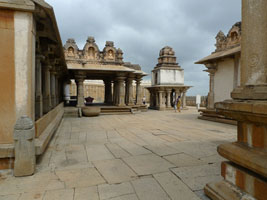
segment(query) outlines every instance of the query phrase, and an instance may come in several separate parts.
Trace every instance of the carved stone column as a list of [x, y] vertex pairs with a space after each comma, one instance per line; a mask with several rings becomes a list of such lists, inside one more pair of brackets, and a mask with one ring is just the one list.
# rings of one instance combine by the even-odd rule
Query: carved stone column
[[43, 110], [44, 114], [48, 113], [51, 109], [52, 107], [51, 103], [50, 84], [50, 72], [51, 66], [49, 65], [45, 65], [44, 68], [44, 86], [43, 103]]
[[150, 106], [151, 108], [154, 107], [154, 95], [152, 90], [150, 90]]
[[56, 85], [55, 80], [56, 72], [54, 68], [50, 70], [50, 80], [51, 84], [50, 82], [51, 92], [51, 103], [53, 109], [56, 105]]
[[115, 80], [113, 82], [113, 105], [117, 105], [118, 103], [118, 82], [119, 81]]
[[117, 105], [120, 106], [125, 106], [125, 87], [124, 85], [125, 77], [117, 77], [118, 85], [118, 100]]
[[142, 105], [142, 97], [141, 84], [141, 80], [143, 79], [140, 78], [138, 79], [136, 79], [136, 105]]
[[166, 103], [166, 107], [169, 108], [171, 107], [170, 101], [171, 97], [170, 98], [171, 92], [171, 90], [166, 90], [167, 96]]
[[214, 94], [215, 96], [214, 89], [214, 79], [215, 73], [217, 70], [217, 64], [208, 64], [205, 66], [209, 69], [204, 71], [210, 72], [209, 73], [210, 78], [209, 85], [208, 102], [207, 108], [210, 109], [214, 109]]
[[221, 174], [225, 180], [219, 182], [206, 184], [205, 193], [213, 199], [228, 200], [243, 200], [248, 199], [263, 200], [267, 199], [267, 111], [267, 57], [267, 28], [266, 24], [267, 20], [267, 0], [242, 0], [242, 30], [241, 53], [241, 87], [234, 89], [232, 96], [233, 100], [227, 100], [223, 102], [216, 103], [215, 107], [219, 114], [235, 119], [238, 123], [237, 130], [237, 142], [222, 144], [217, 148], [219, 154], [229, 161], [222, 162], [221, 169]]
[[59, 78], [58, 74], [59, 73], [55, 74], [55, 97], [56, 101], [55, 99], [56, 105], [56, 107], [59, 103], [59, 82], [58, 78]]
[[42, 67], [41, 60], [44, 60], [44, 56], [38, 55], [36, 55], [36, 65], [35, 86], [36, 84], [35, 91], [35, 118], [36, 120], [42, 117], [43, 115], [43, 103], [42, 86]]
[[163, 91], [158, 91], [159, 101], [159, 110], [164, 110], [165, 108], [164, 102], [163, 99], [163, 93], [164, 95]]
[[187, 90], [185, 89], [182, 93], [182, 108], [185, 109], [186, 109], [186, 94]]
[[105, 98], [104, 103], [111, 103], [112, 101], [112, 91], [111, 91], [112, 89], [111, 80], [104, 80], [105, 88]]
[[79, 107], [79, 108], [84, 106], [84, 86], [83, 81], [84, 83], [85, 76], [81, 76], [81, 75], [79, 76], [75, 76], [75, 79], [77, 87], [77, 107]]
[[127, 101], [127, 105], [132, 106], [134, 105], [133, 92], [133, 78], [128, 78], [127, 81], [127, 88], [128, 86], [127, 93], [128, 91], [127, 99], [128, 97]]

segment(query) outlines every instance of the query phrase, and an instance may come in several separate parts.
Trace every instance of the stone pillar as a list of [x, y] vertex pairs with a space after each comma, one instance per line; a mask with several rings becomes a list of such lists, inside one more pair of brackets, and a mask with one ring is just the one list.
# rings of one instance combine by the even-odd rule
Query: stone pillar
[[167, 95], [166, 102], [166, 107], [169, 108], [171, 107], [170, 101], [171, 97], [170, 94], [171, 96], [171, 90], [166, 90]]
[[164, 110], [165, 108], [164, 102], [163, 99], [163, 93], [164, 95], [163, 91], [158, 91], [159, 101], [159, 110]]
[[186, 109], [186, 94], [187, 90], [185, 89], [182, 93], [182, 108], [185, 109]]
[[125, 77], [117, 77], [118, 85], [118, 100], [117, 105], [120, 106], [125, 106], [125, 87], [124, 85]]
[[105, 98], [104, 103], [111, 103], [112, 101], [112, 91], [111, 91], [112, 89], [111, 84], [111, 80], [104, 80], [105, 88]]
[[208, 68], [207, 72], [209, 72], [210, 79], [209, 82], [209, 88], [208, 99], [208, 103], [207, 108], [210, 109], [214, 109], [214, 94], [215, 96], [214, 89], [214, 79], [215, 73], [217, 69], [217, 65], [215, 64], [210, 64], [205, 66]]
[[14, 176], [28, 176], [34, 174], [36, 162], [35, 151], [34, 139], [35, 135], [35, 131], [34, 124], [31, 119], [26, 116], [21, 116], [17, 121], [14, 128], [14, 141], [15, 155], [14, 172]]
[[53, 109], [56, 105], [56, 87], [55, 80], [56, 72], [53, 68], [50, 72], [50, 80], [51, 84], [50, 82], [51, 92], [51, 103]]
[[43, 103], [42, 86], [42, 67], [41, 60], [45, 59], [44, 58], [44, 56], [38, 55], [36, 55], [36, 65], [35, 86], [35, 118], [36, 120], [42, 117], [43, 115]]
[[58, 87], [59, 82], [58, 78], [58, 74], [56, 74], [55, 77], [55, 100], [56, 98], [55, 103], [56, 101], [56, 107], [59, 103], [59, 85]]
[[142, 105], [142, 94], [141, 91], [142, 93], [141, 88], [141, 80], [143, 79], [140, 78], [138, 79], [136, 79], [136, 105]]
[[127, 81], [127, 88], [128, 86], [127, 93], [128, 91], [127, 100], [127, 105], [132, 106], [134, 105], [133, 92], [133, 78], [128, 78]]
[[113, 105], [117, 105], [117, 99], [118, 101], [117, 96], [118, 93], [117, 88], [118, 88], [118, 84], [117, 80], [114, 80], [113, 83]]
[[77, 87], [77, 107], [79, 107], [79, 108], [84, 106], [84, 83], [83, 85], [84, 79], [86, 77], [81, 76], [77, 76], [76, 78], [75, 76], [75, 79]]
[[50, 87], [50, 72], [51, 66], [47, 65], [44, 68], [44, 87], [43, 104], [43, 110], [44, 114], [48, 113], [51, 109], [52, 108], [51, 101], [51, 96], [50, 92], [51, 88]]
[[266, 24], [267, 20], [267, 0], [242, 0], [242, 32], [241, 55], [241, 86], [235, 89], [232, 93], [232, 100], [228, 100], [221, 102], [215, 104], [216, 111], [221, 115], [237, 120], [238, 124], [237, 129], [237, 141], [232, 143], [221, 144], [217, 149], [220, 155], [229, 161], [222, 162], [221, 169], [221, 174], [225, 180], [219, 182], [206, 184], [205, 193], [213, 199], [228, 200], [228, 199], [239, 200], [251, 199], [263, 200], [267, 199], [267, 107], [267, 40], [267, 28]]

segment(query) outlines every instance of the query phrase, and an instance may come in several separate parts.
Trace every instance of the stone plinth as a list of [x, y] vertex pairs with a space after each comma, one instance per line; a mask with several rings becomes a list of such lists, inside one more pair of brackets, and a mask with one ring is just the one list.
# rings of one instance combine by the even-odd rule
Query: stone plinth
[[242, 0], [242, 29], [241, 70], [241, 86], [234, 90], [232, 93], [233, 100], [229, 100], [215, 104], [218, 113], [231, 118], [237, 120], [238, 124], [237, 133], [237, 141], [229, 144], [223, 144], [218, 147], [219, 154], [231, 162], [223, 162], [221, 168], [221, 173], [224, 180], [218, 183], [214, 183], [208, 184], [205, 188], [205, 193], [213, 199], [224, 200], [254, 199], [263, 200], [267, 199], [267, 107], [267, 79], [266, 81], [267, 69], [266, 65], [267, 59], [267, 37], [266, 33], [267, 29], [266, 23], [267, 17], [267, 1], [259, 0]]
[[15, 157], [14, 172], [14, 176], [26, 176], [34, 174], [36, 161], [35, 155], [35, 151], [34, 140], [35, 132], [34, 125], [31, 119], [26, 116], [22, 116], [16, 123], [14, 130]]

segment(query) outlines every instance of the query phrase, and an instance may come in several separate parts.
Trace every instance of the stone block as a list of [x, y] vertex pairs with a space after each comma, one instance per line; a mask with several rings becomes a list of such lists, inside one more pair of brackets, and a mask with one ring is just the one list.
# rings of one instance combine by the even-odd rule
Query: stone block
[[26, 176], [34, 174], [36, 162], [34, 141], [35, 131], [34, 125], [31, 119], [26, 116], [23, 116], [17, 120], [14, 130], [14, 137], [15, 155], [14, 172], [14, 176]]

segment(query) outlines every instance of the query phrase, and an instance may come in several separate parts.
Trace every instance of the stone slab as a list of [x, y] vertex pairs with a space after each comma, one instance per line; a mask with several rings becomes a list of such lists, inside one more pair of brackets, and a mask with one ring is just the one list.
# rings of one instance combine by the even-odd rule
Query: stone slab
[[172, 155], [173, 154], [179, 153], [179, 151], [169, 146], [162, 144], [160, 145], [149, 145], [143, 146], [147, 149], [160, 156]]
[[97, 191], [97, 186], [93, 186], [91, 187], [79, 188], [75, 188], [75, 191], [74, 200], [99, 200], [98, 189]]
[[154, 177], [158, 182], [171, 198], [173, 200], [182, 200], [186, 199], [191, 200], [200, 200], [195, 194], [192, 190], [191, 191], [187, 185], [186, 185], [179, 179], [173, 174], [170, 172], [164, 172], [166, 173], [155, 174], [153, 175]]
[[129, 194], [133, 194], [135, 193], [130, 183], [131, 182], [125, 182], [125, 183], [109, 185], [107, 184], [103, 185], [99, 185], [98, 187], [99, 197], [100, 195], [100, 200], [103, 200], [108, 199], [125, 195]]
[[67, 188], [86, 187], [92, 186], [105, 183], [105, 181], [97, 171], [95, 168], [84, 168], [82, 169], [76, 169], [62, 170], [58, 170], [57, 169], [56, 174], [62, 182], [64, 182]]
[[57, 200], [61, 199], [68, 200], [73, 200], [74, 193], [74, 189], [64, 189], [60, 190], [52, 190], [46, 191], [45, 195], [43, 199], [44, 200]]
[[112, 198], [109, 200], [139, 200], [135, 194], [131, 194], [129, 195], [125, 195], [118, 197]]
[[170, 200], [170, 199], [166, 193], [157, 182], [155, 179], [151, 178], [143, 178], [133, 181], [132, 182], [134, 188], [139, 199], [142, 200]]
[[106, 146], [116, 158], [122, 158], [131, 156], [128, 152], [123, 149], [118, 145], [114, 143], [107, 143]]
[[106, 147], [105, 145], [88, 145], [87, 147], [86, 145], [86, 149], [89, 162], [90, 161], [105, 160], [109, 159], [113, 159], [114, 157]]
[[118, 159], [110, 159], [112, 160], [108, 160], [94, 161], [93, 163], [98, 170], [101, 174], [110, 184], [113, 183], [119, 183], [135, 179], [137, 177], [133, 170], [128, 167], [122, 160]]
[[44, 192], [31, 192], [29, 193], [25, 193], [21, 194], [20, 198], [18, 199], [21, 200], [42, 200], [44, 196]]
[[169, 168], [175, 167], [174, 165], [168, 162], [162, 158], [154, 154], [145, 154], [147, 155], [131, 156], [133, 157], [123, 158], [123, 160], [139, 175], [147, 175], [156, 173], [165, 172], [169, 170]]
[[202, 161], [186, 154], [182, 153], [178, 154], [168, 156], [164, 156], [164, 158], [178, 167], [192, 166], [199, 165], [208, 164], [204, 161]]

